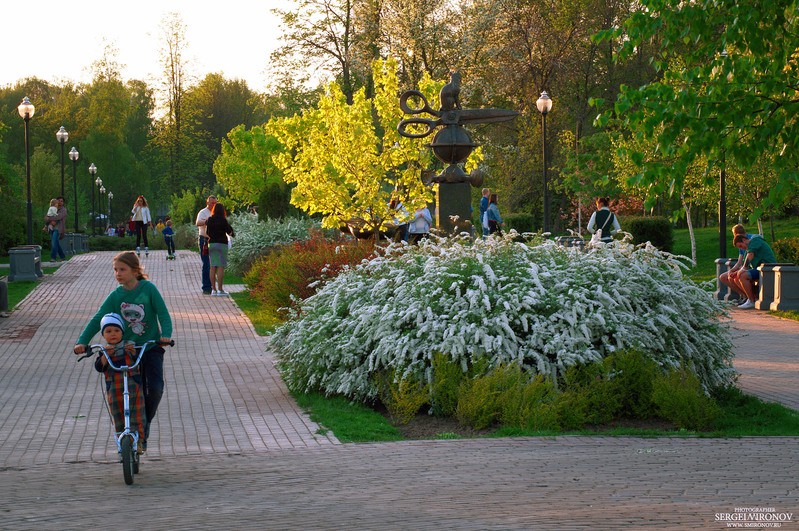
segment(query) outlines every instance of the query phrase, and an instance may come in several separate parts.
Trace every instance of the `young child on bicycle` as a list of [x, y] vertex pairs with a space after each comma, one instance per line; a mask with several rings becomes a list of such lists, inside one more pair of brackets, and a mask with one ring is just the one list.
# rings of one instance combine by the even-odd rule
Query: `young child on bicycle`
[[[101, 320], [101, 334], [106, 343], [105, 350], [115, 366], [132, 365], [136, 359], [136, 353], [133, 342], [123, 340], [124, 322], [121, 316], [115, 313], [110, 313], [103, 316]], [[117, 434], [125, 430], [124, 405], [124, 378], [122, 372], [110, 369], [105, 355], [100, 354], [96, 359], [94, 366], [97, 371], [105, 373], [106, 391], [107, 401]], [[129, 372], [128, 384], [130, 415], [130, 430], [137, 432], [143, 439], [144, 431], [144, 395], [141, 389], [140, 366]], [[139, 444], [139, 453], [144, 449]]]
[[[123, 319], [123, 340], [128, 340], [140, 345], [150, 340], [168, 343], [172, 334], [172, 321], [165, 303], [160, 293], [154, 284], [149, 282], [137, 255], [130, 250], [116, 255], [113, 260], [114, 273], [119, 286], [109, 294], [96, 313], [85, 327], [73, 349], [74, 354], [83, 354], [92, 338], [100, 329], [102, 317], [109, 313], [118, 313]], [[164, 348], [155, 344], [145, 352], [140, 365], [145, 405], [144, 436], [139, 442], [146, 451], [151, 422], [154, 418], [164, 390], [163, 365]]]

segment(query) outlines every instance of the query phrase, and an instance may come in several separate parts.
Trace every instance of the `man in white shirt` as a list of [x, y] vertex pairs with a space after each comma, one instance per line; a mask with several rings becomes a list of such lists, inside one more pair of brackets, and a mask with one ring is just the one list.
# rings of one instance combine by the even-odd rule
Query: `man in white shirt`
[[202, 262], [202, 290], [204, 294], [209, 295], [213, 292], [210, 278], [210, 262], [208, 252], [208, 239], [206, 229], [206, 222], [211, 215], [215, 204], [217, 203], [217, 197], [213, 195], [209, 195], [206, 201], [206, 208], [199, 211], [195, 223], [199, 230], [198, 245]]

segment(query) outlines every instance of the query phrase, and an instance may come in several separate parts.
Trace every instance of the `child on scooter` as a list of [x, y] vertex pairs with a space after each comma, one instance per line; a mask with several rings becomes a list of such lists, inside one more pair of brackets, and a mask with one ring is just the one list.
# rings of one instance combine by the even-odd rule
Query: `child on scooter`
[[[136, 359], [135, 344], [130, 341], [123, 341], [124, 322], [121, 316], [115, 313], [108, 313], [101, 318], [101, 334], [106, 343], [105, 349], [115, 366], [132, 365]], [[106, 357], [102, 353], [95, 359], [95, 370], [105, 373], [106, 395], [110, 413], [113, 419], [117, 434], [125, 430], [124, 405], [124, 388], [122, 372], [109, 369]], [[144, 435], [144, 394], [141, 388], [141, 378], [139, 366], [129, 372], [128, 384], [130, 413], [130, 430], [137, 432], [142, 438]], [[140, 444], [138, 453], [142, 453], [142, 448]]]
[[173, 223], [172, 223], [171, 219], [167, 219], [165, 227], [161, 230], [164, 237], [167, 251], [167, 260], [174, 260], [175, 256], [174, 231], [172, 227]]
[[[83, 354], [92, 337], [100, 330], [102, 317], [109, 313], [116, 313], [121, 316], [124, 324], [123, 339], [133, 340], [139, 346], [150, 340], [169, 344], [172, 333], [172, 321], [165, 303], [156, 286], [148, 280], [138, 257], [134, 252], [126, 251], [116, 255], [113, 260], [114, 273], [119, 286], [107, 296], [98, 311], [85, 327], [73, 349], [74, 354]], [[156, 343], [146, 350], [141, 362], [142, 387], [144, 391], [145, 410], [144, 425], [144, 438], [140, 441], [145, 451], [151, 425], [162, 397], [164, 388], [164, 377], [163, 366], [164, 348]]]

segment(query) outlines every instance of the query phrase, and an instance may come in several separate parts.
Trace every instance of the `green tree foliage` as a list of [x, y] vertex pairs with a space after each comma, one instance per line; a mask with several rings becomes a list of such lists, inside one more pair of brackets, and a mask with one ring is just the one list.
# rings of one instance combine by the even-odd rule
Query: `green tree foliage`
[[796, 2], [785, 0], [753, 3], [741, 0], [706, 0], [694, 2], [675, 0], [642, 0], [642, 8], [617, 30], [604, 32], [601, 37], [622, 40], [620, 60], [635, 56], [638, 47], [654, 40], [662, 44], [654, 65], [663, 77], [642, 87], [624, 86], [616, 100], [614, 109], [626, 128], [638, 135], [652, 138], [659, 157], [645, 163], [637, 178], [640, 183], [659, 192], [678, 192], [682, 189], [690, 166], [704, 157], [709, 166], [725, 157], [728, 164], [747, 169], [764, 160], [769, 160], [779, 179], [769, 189], [763, 205], [778, 204], [796, 189], [799, 179], [798, 121], [795, 79], [799, 66]]
[[[398, 102], [399, 89], [395, 72], [396, 64], [393, 60], [375, 62], [374, 71], [376, 93], [373, 100], [368, 99], [363, 88], [355, 93], [352, 106], [336, 83], [331, 83], [317, 107], [297, 116], [272, 120], [267, 126], [267, 132], [273, 134], [285, 149], [272, 159], [282, 172], [285, 182], [297, 184], [292, 193], [292, 204], [311, 214], [321, 214], [323, 227], [337, 228], [349, 223], [358, 223], [363, 230], [377, 231], [393, 220], [395, 213], [390, 211], [388, 204], [394, 191], [410, 213], [431, 200], [431, 193], [421, 182], [419, 173], [429, 165], [430, 153], [419, 140], [400, 137], [396, 129], [402, 115]], [[382, 136], [378, 134], [374, 116], [376, 116]]]
[[214, 172], [220, 185], [224, 187], [228, 195], [238, 202], [245, 204], [255, 204], [267, 184], [283, 184], [282, 175], [272, 162], [272, 157], [282, 150], [282, 146], [275, 137], [267, 134], [264, 126], [256, 126], [248, 129], [242, 124], [229, 131], [226, 141], [222, 143], [222, 153], [214, 163]]

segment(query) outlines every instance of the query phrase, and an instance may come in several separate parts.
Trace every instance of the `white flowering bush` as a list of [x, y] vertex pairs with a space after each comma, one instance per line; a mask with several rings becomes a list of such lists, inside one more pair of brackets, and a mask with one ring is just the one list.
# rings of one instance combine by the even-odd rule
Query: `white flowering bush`
[[259, 222], [258, 215], [250, 213], [241, 213], [230, 216], [229, 221], [236, 234], [235, 241], [228, 255], [228, 267], [232, 273], [243, 275], [254, 260], [272, 248], [300, 240], [309, 239], [309, 230], [319, 227], [319, 223], [308, 218], [292, 218], [274, 219], [268, 218]]
[[482, 240], [432, 239], [416, 247], [390, 246], [385, 254], [339, 274], [301, 304], [296, 315], [275, 331], [272, 341], [288, 386], [301, 391], [319, 390], [364, 401], [378, 395], [374, 375], [388, 369], [402, 379], [410, 377], [428, 384], [432, 380], [431, 359], [435, 353], [444, 353], [465, 370], [477, 359], [489, 359], [489, 366], [517, 364], [530, 374], [541, 374], [557, 381], [568, 367], [597, 361], [620, 349], [640, 349], [664, 368], [686, 366], [695, 373], [706, 390], [732, 383], [734, 377], [730, 331], [719, 319], [725, 312], [719, 302], [682, 274], [683, 260], [648, 245], [635, 247], [626, 241], [590, 247], [585, 251], [540, 241], [516, 242], [513, 230], [507, 237]]

